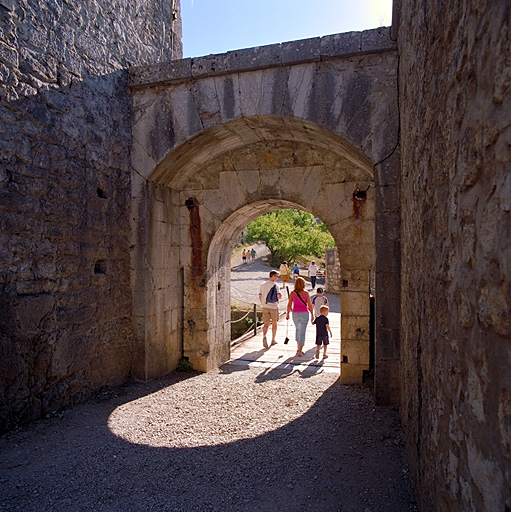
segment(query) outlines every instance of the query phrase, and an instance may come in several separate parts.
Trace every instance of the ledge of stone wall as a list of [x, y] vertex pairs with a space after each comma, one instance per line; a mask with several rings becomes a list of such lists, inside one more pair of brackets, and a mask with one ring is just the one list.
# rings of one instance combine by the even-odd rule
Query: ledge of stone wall
[[351, 32], [239, 50], [230, 51], [226, 53], [171, 61], [145, 66], [134, 67], [129, 70], [129, 85], [133, 88], [160, 85], [187, 80], [262, 69], [273, 67], [280, 67], [310, 62], [318, 62], [341, 58], [346, 58], [358, 55], [397, 51], [396, 42], [391, 39], [391, 27], [383, 27], [360, 32]]

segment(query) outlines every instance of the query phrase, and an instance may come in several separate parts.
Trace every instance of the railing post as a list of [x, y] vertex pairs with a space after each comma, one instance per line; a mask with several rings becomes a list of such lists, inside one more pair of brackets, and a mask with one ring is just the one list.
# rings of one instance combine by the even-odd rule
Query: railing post
[[258, 335], [257, 334], [257, 307], [255, 303], [253, 304], [254, 324], [254, 336]]

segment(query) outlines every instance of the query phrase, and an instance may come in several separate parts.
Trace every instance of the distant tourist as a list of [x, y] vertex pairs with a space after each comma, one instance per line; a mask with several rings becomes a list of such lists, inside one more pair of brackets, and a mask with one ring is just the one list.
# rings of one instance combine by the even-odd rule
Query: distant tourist
[[290, 272], [287, 263], [287, 261], [283, 261], [280, 266], [279, 270], [280, 274], [283, 284], [282, 288], [284, 288], [286, 283], [290, 282]]
[[279, 316], [279, 306], [278, 308], [279, 299], [283, 296], [278, 290], [276, 282], [280, 274], [275, 270], [271, 270], [269, 274], [269, 280], [260, 286], [259, 296], [259, 300], [262, 305], [262, 312], [263, 326], [262, 330], [263, 334], [263, 344], [264, 348], [268, 348], [267, 335], [270, 323], [272, 324], [272, 338], [271, 345], [275, 345], [276, 343], [277, 324]]
[[310, 277], [312, 289], [314, 290], [316, 285], [317, 274], [318, 268], [315, 261], [313, 260], [309, 266], [308, 269], [308, 276]]
[[242, 254], [242, 258], [243, 264], [246, 264], [247, 262], [247, 253], [245, 249], [243, 249]]
[[296, 262], [293, 267], [293, 277], [295, 280], [298, 276], [299, 278], [299, 268]]
[[296, 329], [296, 334], [297, 350], [296, 357], [304, 356], [303, 349], [305, 342], [306, 330], [309, 318], [309, 312], [311, 316], [311, 322], [314, 321], [314, 313], [309, 293], [305, 289], [306, 282], [303, 277], [299, 277], [295, 280], [294, 289], [289, 296], [286, 319], [289, 319], [292, 310], [292, 316]]
[[316, 326], [316, 349], [315, 358], [319, 360], [320, 351], [322, 344], [324, 348], [323, 356], [323, 360], [327, 358], [327, 349], [329, 342], [329, 334], [332, 338], [332, 333], [329, 325], [329, 321], [327, 317], [330, 308], [326, 305], [321, 305], [320, 310], [320, 315], [316, 317], [314, 322]]
[[252, 260], [252, 262], [255, 262], [256, 254], [256, 252], [253, 247], [250, 251], [251, 256]]

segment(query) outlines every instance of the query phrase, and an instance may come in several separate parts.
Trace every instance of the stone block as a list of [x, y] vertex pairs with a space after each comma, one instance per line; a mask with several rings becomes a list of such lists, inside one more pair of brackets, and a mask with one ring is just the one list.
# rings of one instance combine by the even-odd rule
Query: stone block
[[[369, 269], [373, 267], [374, 263], [374, 245], [370, 243], [361, 243], [348, 245], [343, 243], [338, 243], [337, 247], [339, 252], [339, 257], [344, 268], [354, 268], [356, 269], [365, 268]], [[341, 235], [337, 238], [337, 233], [333, 237], [337, 240], [343, 240]]]
[[[371, 219], [366, 220], [364, 219], [353, 219], [353, 217], [348, 220], [346, 220], [342, 223], [342, 227], [338, 225], [334, 227], [336, 234], [339, 233], [339, 237], [343, 240], [343, 245], [347, 245], [353, 248], [365, 244], [373, 246], [375, 238], [375, 222]], [[372, 249], [370, 253], [374, 253]], [[344, 265], [348, 267], [352, 265]]]
[[332, 58], [352, 55], [360, 52], [361, 46], [361, 37], [360, 32], [348, 32], [346, 33], [323, 36], [321, 39], [321, 54], [322, 58]]
[[220, 54], [216, 55], [211, 55], [193, 58], [192, 63], [191, 70], [193, 78], [203, 78], [211, 75], [225, 72], [229, 69], [225, 58], [225, 54]]
[[347, 340], [343, 338], [341, 345], [341, 361], [349, 364], [358, 365], [365, 365], [367, 370], [369, 365], [369, 341], [361, 341]]
[[[240, 105], [241, 115], [249, 117], [258, 114], [264, 90], [262, 85], [263, 83], [263, 78], [265, 75], [263, 71], [255, 71], [248, 73], [243, 73], [239, 75], [238, 79], [240, 95]], [[242, 127], [242, 136], [246, 131]]]
[[234, 72], [243, 71], [247, 71], [272, 67], [280, 65], [281, 59], [281, 44], [271, 44], [273, 45], [268, 45], [233, 51], [227, 52], [225, 55], [225, 63], [229, 70]]
[[316, 71], [313, 66], [307, 65], [301, 66], [292, 66], [289, 71], [288, 85], [289, 95], [289, 100], [291, 105], [292, 117], [300, 119], [305, 118], [309, 108], [310, 92], [314, 82]]
[[376, 301], [375, 305], [376, 309], [375, 314], [376, 315], [375, 322], [378, 327], [393, 329], [398, 329], [400, 321], [401, 304], [400, 295], [400, 275], [397, 273], [378, 273], [376, 276]]
[[376, 235], [376, 251], [375, 268], [378, 273], [383, 272], [393, 275], [396, 283], [399, 283], [400, 279], [396, 274], [401, 270], [401, 244], [400, 240], [388, 240], [387, 238]]
[[342, 332], [341, 336], [342, 340], [349, 340], [362, 342], [369, 341], [369, 316], [352, 316], [344, 315], [342, 309], [342, 303], [341, 306], [341, 311], [342, 317], [341, 328]]
[[342, 292], [341, 294], [342, 314], [347, 316], [354, 315], [364, 315], [369, 316], [369, 292], [367, 291], [365, 292]]
[[192, 365], [194, 369], [200, 372], [206, 372], [213, 369], [209, 367], [208, 362], [208, 358], [202, 354], [192, 351], [188, 351], [186, 349], [184, 355], [189, 358], [189, 361]]
[[166, 333], [161, 332], [158, 336], [152, 335], [148, 340], [147, 344], [146, 361], [145, 360], [146, 368], [145, 373], [147, 379], [155, 378], [161, 376], [166, 375], [176, 367], [176, 357], [172, 355], [180, 351], [180, 341], [178, 336], [170, 336]]
[[361, 51], [365, 53], [378, 52], [384, 50], [388, 50], [397, 51], [397, 43], [390, 38], [390, 27], [381, 27], [378, 28], [361, 32]]
[[258, 192], [260, 175], [258, 171], [243, 171], [238, 173], [240, 183], [245, 192], [247, 199], [253, 197], [254, 194]]
[[216, 88], [220, 109], [221, 118], [224, 122], [232, 119], [239, 118], [240, 114], [240, 108], [239, 85], [238, 74], [216, 77], [214, 80]]
[[[363, 269], [353, 269], [341, 267], [342, 292], [362, 292], [369, 293], [369, 280], [370, 274], [369, 270]], [[342, 294], [341, 296], [341, 302], [342, 300]]]
[[393, 240], [393, 241], [401, 239], [401, 221], [399, 211], [392, 212], [384, 211], [379, 211], [375, 216], [376, 236], [379, 243], [384, 243], [382, 239]]
[[288, 65], [308, 62], [319, 61], [320, 59], [321, 38], [317, 37], [318, 38], [313, 38], [283, 43], [281, 45], [281, 59], [282, 65]]
[[130, 87], [153, 85], [162, 85], [171, 81], [187, 79], [192, 77], [192, 59], [188, 58], [179, 60], [163, 62], [148, 66], [131, 67], [128, 76], [128, 83]]
[[375, 356], [377, 361], [381, 359], [384, 360], [398, 358], [400, 357], [400, 333], [399, 328], [390, 329], [382, 327], [378, 327], [376, 330]]
[[341, 370], [340, 381], [342, 385], [346, 385], [361, 384], [364, 370], [369, 370], [368, 365], [362, 365], [341, 363]]
[[401, 376], [399, 359], [392, 358], [390, 359], [378, 359], [375, 366], [374, 385], [374, 390], [376, 405], [381, 406], [390, 406], [399, 404], [400, 396], [400, 382]]
[[400, 159], [401, 155], [400, 148], [399, 145], [396, 150], [387, 158], [375, 166], [375, 180], [376, 186], [395, 185], [400, 183], [401, 177], [401, 164]]

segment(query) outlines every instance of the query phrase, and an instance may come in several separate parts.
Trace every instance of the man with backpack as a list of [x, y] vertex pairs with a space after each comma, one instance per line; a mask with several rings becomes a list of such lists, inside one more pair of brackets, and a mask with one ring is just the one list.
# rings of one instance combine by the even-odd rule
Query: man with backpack
[[270, 323], [272, 324], [272, 338], [271, 345], [275, 345], [277, 343], [275, 339], [277, 330], [277, 324], [279, 316], [279, 300], [282, 296], [278, 289], [276, 282], [280, 274], [275, 270], [271, 270], [269, 274], [269, 280], [264, 283], [260, 286], [259, 296], [259, 300], [262, 305], [263, 333], [263, 344], [264, 348], [268, 348], [268, 343], [266, 335], [268, 331]]

